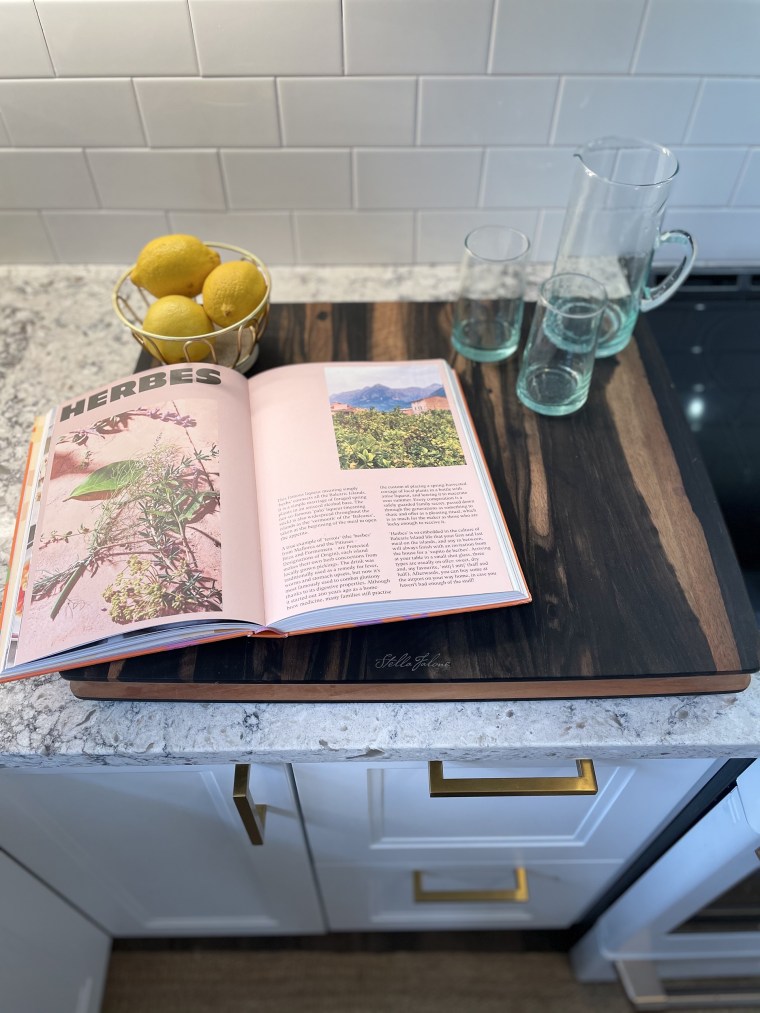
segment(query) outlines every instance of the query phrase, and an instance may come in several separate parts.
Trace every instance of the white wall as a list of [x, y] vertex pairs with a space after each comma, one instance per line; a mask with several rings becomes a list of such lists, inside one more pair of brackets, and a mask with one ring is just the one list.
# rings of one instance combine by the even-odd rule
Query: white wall
[[666, 222], [693, 231], [700, 245], [700, 264], [755, 264], [760, 254], [760, 0], [327, 0], [0, 0], [0, 262], [130, 263], [143, 243], [163, 231], [186, 231], [250, 248], [272, 264], [446, 263], [458, 259], [462, 238], [473, 224], [498, 220], [517, 225], [531, 236], [535, 261], [552, 261], [578, 144], [609, 132], [642, 136], [673, 147], [682, 163]]

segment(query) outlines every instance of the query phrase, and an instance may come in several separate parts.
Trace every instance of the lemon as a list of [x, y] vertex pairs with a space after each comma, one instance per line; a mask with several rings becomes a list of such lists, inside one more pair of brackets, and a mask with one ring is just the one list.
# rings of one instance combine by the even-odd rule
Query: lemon
[[255, 265], [249, 261], [241, 260], [222, 263], [211, 272], [204, 281], [202, 292], [203, 305], [208, 316], [220, 327], [230, 326], [241, 320], [257, 308], [266, 295], [267, 285], [265, 278]]
[[173, 234], [154, 238], [141, 250], [130, 276], [132, 282], [157, 297], [179, 294], [189, 297], [200, 293], [205, 279], [220, 263], [220, 255], [194, 236], [179, 234]]
[[[142, 329], [152, 334], [176, 338], [188, 338], [208, 334], [214, 330], [213, 325], [202, 306], [186, 296], [178, 295], [170, 295], [160, 298], [151, 305], [143, 321]], [[202, 361], [211, 354], [207, 342], [198, 342], [162, 341], [155, 338], [152, 343], [156, 346], [161, 358], [167, 363], [174, 363], [186, 361], [185, 348], [190, 361]]]

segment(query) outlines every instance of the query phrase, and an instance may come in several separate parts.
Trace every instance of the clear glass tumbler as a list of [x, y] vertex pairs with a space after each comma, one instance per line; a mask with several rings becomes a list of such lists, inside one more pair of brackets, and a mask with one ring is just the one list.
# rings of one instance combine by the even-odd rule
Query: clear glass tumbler
[[587, 400], [601, 327], [607, 305], [607, 292], [602, 284], [586, 275], [566, 273], [552, 276], [541, 285], [529, 335], [523, 355], [517, 381], [517, 395], [521, 402], [534, 411], [544, 415], [561, 416], [577, 411]]
[[502, 361], [514, 354], [519, 344], [524, 309], [525, 269], [530, 243], [527, 237], [516, 229], [495, 225], [488, 225], [476, 229], [467, 234], [461, 266], [459, 290], [454, 310], [453, 347], [466, 358], [482, 362]]

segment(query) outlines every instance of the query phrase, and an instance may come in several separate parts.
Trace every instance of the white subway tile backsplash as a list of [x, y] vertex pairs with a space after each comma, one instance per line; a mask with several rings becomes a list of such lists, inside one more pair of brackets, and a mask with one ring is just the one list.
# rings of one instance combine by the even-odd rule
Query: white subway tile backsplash
[[0, 81], [0, 109], [13, 144], [20, 147], [43, 146], [142, 146], [145, 140], [131, 81], [118, 79], [92, 80], [57, 79], [40, 80]]
[[484, 170], [485, 182], [483, 194], [483, 204], [488, 207], [550, 207], [564, 206], [569, 195], [575, 164], [572, 148], [551, 148], [542, 147], [525, 149], [492, 149], [487, 152]]
[[597, 137], [614, 134], [643, 137], [667, 145], [682, 142], [700, 82], [695, 78], [628, 78], [603, 76], [569, 78], [564, 81], [560, 94], [554, 141], [558, 144], [584, 143]]
[[299, 74], [304, 75], [341, 74], [343, 70], [341, 12], [340, 0], [189, 0], [202, 74], [206, 76]]
[[685, 229], [693, 235], [698, 245], [698, 265], [702, 266], [708, 264], [755, 265], [760, 262], [760, 209], [733, 208], [729, 209], [688, 209], [678, 208], [665, 214], [665, 227]]
[[424, 145], [477, 144], [540, 144], [548, 141], [558, 84], [558, 78], [450, 77], [446, 78], [423, 78], [420, 82], [420, 142]]
[[357, 192], [357, 206], [364, 209], [441, 208], [476, 206], [477, 202], [482, 156], [479, 149], [380, 149], [376, 150], [360, 150], [355, 153], [355, 165]]
[[0, 0], [0, 78], [50, 77], [54, 73], [33, 0]]
[[284, 209], [351, 208], [351, 168], [349, 151], [336, 150], [289, 150], [243, 151], [225, 150], [221, 154], [230, 207], [234, 209]]
[[55, 260], [54, 252], [38, 212], [0, 212], [0, 263], [9, 264], [25, 264], [48, 263]]
[[274, 79], [202, 79], [198, 78], [172, 79], [153, 78], [135, 81], [135, 86], [150, 146], [157, 147], [277, 146], [280, 140]]
[[99, 205], [83, 152], [74, 150], [47, 149], [43, 150], [8, 149], [0, 151], [0, 209], [13, 209], [93, 208]]
[[[733, 204], [744, 206], [760, 206], [760, 151], [756, 150], [750, 153], [739, 185], [734, 196]], [[720, 203], [729, 203], [728, 199]]]
[[519, 230], [525, 234], [531, 243], [529, 255], [532, 260], [532, 246], [536, 233], [538, 212], [521, 209], [500, 211], [421, 211], [418, 216], [417, 263], [459, 263], [464, 249], [464, 240], [470, 231], [483, 225], [501, 225]]
[[760, 4], [752, 0], [650, 0], [635, 69], [636, 73], [753, 75], [758, 73], [758, 45], [760, 41]]
[[679, 171], [674, 181], [669, 202], [670, 206], [722, 206], [729, 203], [746, 158], [746, 148], [702, 148], [677, 146], [672, 149], [679, 162]]
[[60, 76], [86, 77], [91, 76], [175, 75], [194, 74], [198, 71], [187, 0], [36, 0], [36, 7], [56, 73]]
[[295, 258], [290, 214], [285, 212], [239, 213], [172, 212], [169, 216], [172, 231], [198, 236], [208, 242], [220, 242], [240, 247], [253, 253], [269, 265], [291, 265], [295, 263]]
[[486, 73], [493, 0], [343, 0], [347, 74], [431, 74]]
[[617, 0], [613, 4], [607, 0], [543, 0], [496, 0], [497, 6], [491, 70], [496, 73], [536, 73], [539, 67], [541, 73], [628, 73], [646, 0]]
[[380, 213], [311, 213], [305, 212], [294, 216], [300, 262], [324, 265], [373, 264], [407, 264], [413, 262], [413, 216], [412, 212]]
[[757, 144], [760, 139], [760, 79], [714, 79], [705, 81], [686, 142], [692, 144]]
[[141, 248], [150, 240], [169, 231], [166, 214], [159, 212], [122, 212], [100, 211], [82, 212], [63, 211], [59, 212], [44, 212], [43, 217], [59, 260], [65, 263], [110, 263], [127, 267], [134, 263]]
[[396, 145], [413, 144], [414, 138], [416, 84], [413, 78], [331, 78], [327, 79], [287, 78], [278, 82], [281, 106], [284, 143], [293, 146]]
[[168, 151], [93, 149], [88, 152], [88, 159], [103, 207], [114, 209], [135, 209], [150, 210], [191, 209], [218, 210], [226, 207], [217, 152], [174, 150]]

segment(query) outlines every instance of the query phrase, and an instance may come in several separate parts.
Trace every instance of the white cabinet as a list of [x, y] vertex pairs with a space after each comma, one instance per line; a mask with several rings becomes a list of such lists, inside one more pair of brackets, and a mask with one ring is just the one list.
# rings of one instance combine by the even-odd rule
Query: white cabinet
[[264, 844], [252, 846], [232, 797], [234, 767], [106, 767], [72, 771], [0, 770], [0, 845], [75, 904], [112, 936], [246, 935], [323, 932], [323, 920], [289, 771], [285, 765], [256, 765], [250, 767], [250, 787], [255, 803], [265, 806]]
[[45, 1010], [60, 1013], [99, 1013], [111, 944], [110, 938], [4, 853], [0, 853], [0, 1008], [11, 1013], [40, 1013]]
[[[432, 797], [426, 762], [295, 764], [294, 774], [330, 929], [565, 927], [577, 921], [634, 854], [643, 848], [720, 765], [708, 759], [601, 762], [595, 764], [596, 793], [579, 779], [576, 764], [558, 761], [541, 764], [444, 763], [441, 790], [452, 797]], [[458, 797], [460, 790], [480, 792], [472, 797]], [[524, 791], [528, 794], [498, 795], [500, 791]], [[512, 896], [518, 879], [526, 888]]]

